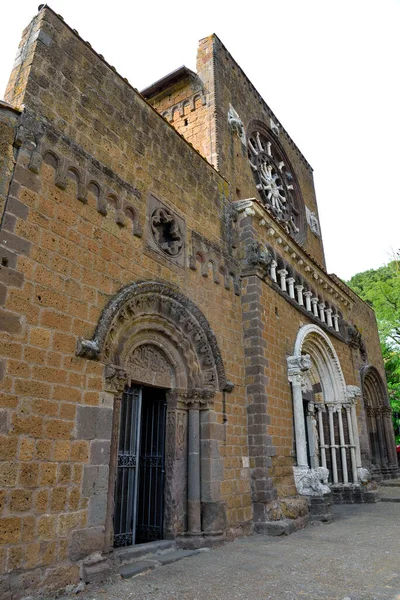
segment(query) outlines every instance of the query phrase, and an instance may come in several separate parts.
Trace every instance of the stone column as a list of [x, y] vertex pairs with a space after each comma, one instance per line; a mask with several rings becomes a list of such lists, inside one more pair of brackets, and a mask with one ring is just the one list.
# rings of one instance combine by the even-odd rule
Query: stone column
[[288, 273], [288, 271], [284, 269], [282, 269], [278, 271], [278, 273], [280, 277], [280, 286], [282, 291], [287, 291], [286, 281], [286, 277]]
[[326, 320], [328, 327], [333, 327], [332, 316], [332, 310], [333, 309], [329, 308], [325, 310], [326, 316]]
[[389, 406], [382, 405], [381, 409], [382, 413], [384, 429], [387, 450], [389, 462], [390, 466], [398, 466], [396, 453], [395, 450], [395, 442], [392, 421], [392, 412]]
[[335, 312], [332, 316], [334, 325], [334, 328], [336, 332], [339, 332], [339, 325], [338, 323], [339, 319], [339, 315], [336, 313]]
[[375, 414], [376, 414], [376, 419], [378, 438], [379, 452], [380, 462], [382, 466], [387, 466], [387, 462], [386, 458], [387, 458], [385, 451], [384, 434], [384, 428], [383, 424], [382, 413], [380, 409], [382, 407], [377, 407]]
[[200, 418], [199, 409], [190, 407], [188, 419], [188, 531], [192, 534], [197, 534], [201, 532], [200, 480]]
[[326, 406], [328, 406], [329, 421], [330, 439], [331, 454], [332, 462], [332, 475], [334, 484], [338, 483], [337, 461], [336, 452], [337, 447], [335, 438], [334, 425], [334, 419], [333, 415], [334, 411], [334, 405], [330, 404]]
[[276, 275], [277, 262], [274, 260], [271, 261], [270, 269], [270, 273], [271, 279], [275, 282], [277, 282], [277, 273]]
[[353, 481], [355, 484], [358, 480], [357, 468], [356, 457], [356, 449], [354, 439], [353, 430], [353, 426], [351, 414], [351, 407], [348, 403], [345, 406], [348, 428], [351, 460]]
[[296, 448], [297, 466], [301, 468], [308, 468], [306, 435], [302, 391], [303, 373], [311, 368], [311, 360], [309, 355], [293, 356], [287, 358], [288, 370], [288, 379], [292, 386], [295, 435]]
[[318, 297], [312, 297], [311, 299], [312, 309], [313, 315], [318, 318]]
[[[218, 417], [216, 412], [211, 408], [205, 408], [200, 411], [200, 449], [201, 491], [201, 528], [204, 536], [220, 536], [225, 532], [226, 526], [226, 511], [224, 503], [221, 500], [221, 483], [224, 478], [224, 468], [223, 461], [220, 455], [219, 446], [224, 436], [224, 425], [218, 422]], [[223, 394], [228, 393], [224, 391]]]
[[289, 289], [289, 296], [291, 299], [295, 299], [295, 295], [294, 288], [295, 279], [293, 277], [289, 277], [287, 280], [287, 282]]
[[339, 438], [341, 454], [342, 469], [343, 475], [343, 482], [348, 484], [348, 471], [347, 466], [346, 447], [344, 435], [343, 421], [342, 412], [342, 407], [339, 403], [337, 413], [338, 411], [339, 433]]
[[318, 304], [319, 311], [319, 315], [321, 322], [325, 322], [325, 302], [324, 304], [323, 302]]
[[300, 285], [296, 285], [295, 287], [297, 292], [297, 300], [299, 305], [302, 306], [304, 305], [303, 296], [303, 292], [304, 286]]
[[312, 311], [311, 302], [312, 292], [310, 291], [305, 291], [304, 294], [303, 294], [306, 300], [306, 310], [310, 312]]

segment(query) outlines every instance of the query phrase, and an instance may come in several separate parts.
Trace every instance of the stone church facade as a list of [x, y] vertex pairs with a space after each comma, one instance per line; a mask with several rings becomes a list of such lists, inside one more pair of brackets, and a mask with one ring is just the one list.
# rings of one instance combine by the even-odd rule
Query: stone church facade
[[107, 572], [120, 548], [161, 539], [174, 539], [183, 547], [210, 545], [253, 532], [279, 535], [307, 525], [309, 518], [328, 518], [330, 501], [373, 501], [373, 479], [398, 476], [393, 431], [374, 313], [340, 279], [327, 273], [311, 166], [216, 35], [200, 40], [196, 73], [183, 67], [139, 93], [49, 8], [44, 5], [24, 32], [4, 102], [0, 103], [1, 152], [0, 157], [0, 327], [1, 427], [0, 556], [2, 598], [17, 598], [39, 589], [55, 591], [99, 571]]

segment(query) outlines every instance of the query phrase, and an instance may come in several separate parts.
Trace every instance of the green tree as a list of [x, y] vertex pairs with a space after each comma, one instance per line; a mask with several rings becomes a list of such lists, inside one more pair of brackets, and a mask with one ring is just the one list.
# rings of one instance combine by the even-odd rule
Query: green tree
[[393, 410], [393, 421], [396, 434], [396, 441], [400, 444], [400, 256], [398, 252], [394, 260], [387, 265], [374, 270], [370, 270], [354, 275], [347, 284], [366, 302], [374, 309], [376, 315], [384, 362], [390, 402]]

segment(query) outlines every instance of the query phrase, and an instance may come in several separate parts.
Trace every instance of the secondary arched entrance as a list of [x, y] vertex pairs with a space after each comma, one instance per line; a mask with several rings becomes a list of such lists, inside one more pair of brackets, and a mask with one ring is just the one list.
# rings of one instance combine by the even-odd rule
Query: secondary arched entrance
[[370, 448], [370, 455], [372, 466], [372, 471], [374, 475], [387, 477], [393, 475], [397, 476], [398, 470], [392, 421], [392, 412], [390, 407], [385, 385], [378, 370], [371, 365], [364, 367], [361, 371], [362, 392], [366, 417], [367, 429]]
[[357, 484], [359, 480], [358, 469], [361, 465], [361, 461], [355, 404], [355, 397], [359, 390], [353, 386], [346, 386], [338, 357], [329, 338], [322, 329], [315, 325], [311, 324], [301, 327], [296, 340], [293, 356], [287, 358], [289, 380], [292, 386], [293, 397], [297, 463], [295, 470], [296, 484], [300, 493], [308, 493], [303, 491], [303, 485], [305, 474], [312, 479], [312, 472], [321, 467], [329, 471], [328, 479], [329, 485]]
[[219, 481], [211, 475], [222, 470], [213, 404], [216, 393], [229, 389], [216, 339], [205, 317], [192, 301], [168, 286], [157, 282], [145, 282], [127, 286], [113, 298], [103, 312], [92, 340], [80, 340], [77, 355], [98, 359], [105, 363], [106, 390], [114, 395], [113, 430], [111, 445], [110, 476], [106, 525], [108, 542], [113, 546], [129, 545], [166, 537], [202, 537], [223, 535], [225, 527], [225, 511], [219, 497]]

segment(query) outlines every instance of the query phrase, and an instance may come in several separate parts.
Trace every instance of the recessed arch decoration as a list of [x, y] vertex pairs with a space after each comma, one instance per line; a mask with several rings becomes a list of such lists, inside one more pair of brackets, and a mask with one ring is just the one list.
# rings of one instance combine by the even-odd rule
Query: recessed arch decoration
[[[297, 461], [295, 469], [295, 478], [298, 491], [305, 494], [323, 494], [328, 492], [327, 482], [335, 486], [345, 484], [358, 484], [361, 473], [361, 458], [355, 406], [355, 398], [361, 391], [354, 386], [346, 386], [339, 359], [331, 341], [325, 332], [315, 324], [308, 324], [299, 329], [294, 348], [294, 355], [287, 358], [289, 380], [292, 386], [294, 410]], [[311, 492], [309, 482], [314, 483]], [[304, 481], [309, 481], [305, 489]], [[324, 482], [318, 484], [318, 478]]]
[[371, 365], [367, 365], [360, 370], [362, 391], [366, 416], [367, 430], [370, 448], [370, 455], [372, 466], [372, 470], [375, 475], [388, 476], [398, 473], [398, 468], [395, 447], [394, 435], [392, 421], [392, 413], [387, 392], [386, 386], [377, 368]]
[[215, 336], [205, 316], [191, 300], [176, 290], [160, 282], [138, 282], [126, 286], [112, 298], [103, 311], [91, 340], [79, 338], [76, 351], [78, 356], [94, 359], [125, 369], [134, 380], [141, 377], [135, 377], [135, 366], [140, 366], [139, 355], [150, 368], [152, 357], [166, 376], [170, 370], [170, 385], [164, 387], [177, 387], [190, 390], [200, 390], [214, 392], [221, 390], [230, 391], [231, 387], [226, 378], [222, 359]]

